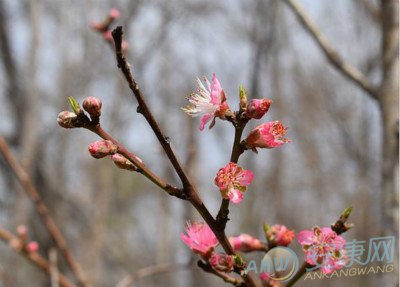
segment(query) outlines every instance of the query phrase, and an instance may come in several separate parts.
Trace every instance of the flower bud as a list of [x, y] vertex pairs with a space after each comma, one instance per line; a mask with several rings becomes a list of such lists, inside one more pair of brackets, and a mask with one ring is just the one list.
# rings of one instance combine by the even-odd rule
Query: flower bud
[[93, 157], [98, 159], [106, 156], [113, 155], [118, 152], [118, 147], [110, 141], [108, 140], [99, 140], [89, 145], [88, 149], [90, 153]]
[[36, 241], [33, 241], [29, 242], [26, 246], [26, 251], [29, 253], [34, 253], [38, 251], [39, 249], [39, 245]]
[[92, 29], [97, 32], [104, 32], [106, 30], [103, 23], [98, 22], [94, 21], [92, 21], [89, 25], [91, 29]]
[[73, 128], [75, 127], [74, 124], [73, 124], [77, 117], [78, 116], [74, 113], [69, 111], [61, 111], [58, 116], [57, 121], [60, 126], [64, 128]]
[[108, 14], [108, 18], [109, 17], [111, 21], [113, 21], [120, 17], [120, 11], [118, 9], [114, 8], [110, 10]]
[[295, 234], [294, 230], [290, 230], [285, 226], [276, 224], [271, 227], [267, 225], [264, 225], [264, 231], [269, 244], [269, 245], [276, 246], [287, 246], [291, 243], [294, 238]]
[[16, 230], [17, 232], [17, 234], [20, 240], [25, 241], [27, 239], [28, 231], [26, 226], [24, 225], [19, 225]]
[[234, 267], [234, 257], [230, 255], [228, 255], [224, 253], [214, 253], [209, 260], [209, 264], [215, 269], [219, 271], [226, 272], [232, 272]]
[[117, 153], [112, 156], [112, 159], [115, 165], [119, 168], [128, 170], [135, 171], [137, 170], [136, 166], [129, 160], [122, 155]]
[[278, 147], [286, 143], [290, 142], [290, 140], [285, 138], [287, 127], [284, 127], [282, 123], [278, 121], [268, 122], [260, 125], [253, 129], [249, 134], [245, 140], [245, 144], [246, 148], [252, 149], [256, 152], [256, 148], [266, 148], [270, 149], [271, 148]]
[[266, 248], [264, 244], [259, 240], [247, 234], [242, 234], [236, 237], [230, 237], [229, 240], [232, 246], [235, 251], [249, 252], [259, 250], [265, 250]]
[[102, 104], [101, 100], [95, 97], [89, 97], [85, 98], [82, 105], [85, 110], [89, 113], [91, 117], [99, 117], [101, 114], [101, 110]]
[[246, 111], [246, 115], [248, 118], [257, 119], [261, 119], [264, 115], [269, 109], [272, 102], [272, 100], [267, 99], [263, 98], [265, 99], [252, 99], [247, 106]]

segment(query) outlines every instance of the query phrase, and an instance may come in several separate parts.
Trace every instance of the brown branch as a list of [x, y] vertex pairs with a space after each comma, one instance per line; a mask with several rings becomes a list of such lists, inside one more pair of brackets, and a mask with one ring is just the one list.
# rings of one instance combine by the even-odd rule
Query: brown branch
[[[51, 268], [49, 262], [44, 258], [36, 252], [32, 253], [25, 252], [23, 249], [14, 248], [12, 242], [20, 242], [20, 239], [8, 231], [0, 227], [0, 237], [4, 242], [8, 243], [11, 248], [26, 258], [33, 264], [42, 270], [48, 275], [51, 276]], [[63, 287], [76, 287], [75, 283], [74, 285], [67, 277], [60, 273], [58, 275], [58, 283]]]
[[121, 144], [105, 131], [101, 128], [100, 124], [89, 124], [84, 127], [99, 135], [103, 139], [112, 141], [118, 148], [118, 153], [119, 153], [128, 159], [137, 167], [136, 171], [142, 174], [155, 184], [172, 196], [175, 196], [179, 198], [185, 199], [182, 190], [166, 182], [153, 173], [148, 167], [139, 160], [137, 156], [130, 152]]
[[[184, 200], [185, 199], [189, 200], [191, 204], [195, 207], [205, 221], [213, 231], [221, 245], [227, 254], [234, 255], [235, 253], [220, 223], [215, 220], [200, 198], [198, 193], [186, 174], [178, 160], [170, 145], [170, 141], [168, 137], [164, 136], [158, 124], [149, 109], [140, 90], [138, 85], [133, 77], [130, 67], [124, 55], [123, 55], [121, 46], [123, 33], [121, 25], [112, 31], [112, 35], [115, 43], [116, 54], [116, 58], [118, 65], [127, 81], [130, 88], [138, 102], [138, 106], [137, 111], [143, 115], [149, 124], [164, 150], [167, 156], [178, 175], [183, 185]], [[249, 286], [257, 286], [254, 280], [251, 276], [245, 276], [244, 279]]]
[[143, 115], [149, 124], [160, 143], [182, 182], [185, 187], [190, 187], [191, 185], [188, 178], [170, 145], [170, 139], [163, 134], [158, 124], [149, 109], [140, 90], [138, 85], [132, 75], [129, 65], [126, 60], [125, 56], [123, 55], [121, 46], [122, 40], [123, 31], [121, 26], [119, 26], [113, 30], [112, 35], [114, 39], [116, 51], [116, 57], [118, 65], [126, 79], [128, 83], [131, 90], [136, 98], [138, 102], [138, 106], [137, 111]]
[[[244, 150], [243, 149], [240, 143], [241, 143], [241, 137], [246, 124], [247, 124], [248, 120], [244, 119], [240, 119], [240, 114], [238, 123], [235, 123], [235, 134], [234, 141], [231, 154], [230, 162], [237, 163], [241, 154], [242, 154]], [[222, 229], [225, 230], [226, 224], [229, 219], [228, 214], [229, 216], [229, 203], [230, 203], [229, 199], [227, 199], [223, 198], [216, 219], [219, 224], [220, 224]]]
[[213, 268], [208, 264], [200, 260], [198, 262], [198, 267], [202, 269], [204, 271], [215, 275], [218, 277], [219, 277], [225, 281], [223, 282], [229, 283], [235, 286], [246, 286], [242, 278], [236, 278], [227, 274], [228, 273], [221, 272]]
[[192, 261], [187, 263], [177, 263], [173, 264], [170, 263], [160, 264], [149, 266], [139, 269], [132, 274], [125, 277], [115, 286], [118, 287], [126, 287], [132, 284], [137, 280], [141, 280], [147, 277], [165, 273], [176, 272], [176, 271], [185, 270], [191, 268]]
[[305, 11], [300, 5], [297, 0], [284, 0], [293, 11], [303, 26], [310, 34], [314, 39], [325, 55], [329, 61], [337, 70], [354, 83], [369, 94], [373, 99], [378, 100], [378, 95], [376, 89], [363, 73], [355, 67], [348, 63], [344, 61], [340, 55], [334, 49], [325, 36], [319, 29], [316, 24], [312, 21]]
[[3, 137], [0, 136], [0, 151], [3, 155], [7, 163], [14, 173], [28, 196], [34, 204], [37, 212], [44, 225], [53, 239], [68, 264], [81, 285], [84, 286], [88, 286], [85, 276], [78, 262], [74, 258], [72, 254], [69, 250], [66, 242], [60, 230], [52, 218], [46, 205], [28, 175], [11, 152]]

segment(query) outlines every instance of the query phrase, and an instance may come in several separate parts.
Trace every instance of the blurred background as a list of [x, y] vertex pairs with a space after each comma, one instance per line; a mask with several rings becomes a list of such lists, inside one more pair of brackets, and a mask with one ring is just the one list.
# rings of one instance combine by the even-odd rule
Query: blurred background
[[[122, 17], [114, 23], [123, 26], [129, 46], [127, 55], [135, 76], [153, 112], [183, 163], [188, 167], [204, 201], [214, 216], [218, 212], [221, 196], [213, 182], [216, 172], [229, 161], [234, 132], [230, 123], [219, 121], [212, 130], [198, 131], [199, 118], [191, 119], [178, 108], [186, 105], [185, 97], [196, 88], [196, 77], [209, 76], [215, 72], [227, 94], [230, 107], [237, 108], [239, 84], [244, 84], [251, 98], [270, 98], [274, 102], [263, 121], [280, 120], [287, 126], [291, 143], [277, 149], [261, 150], [258, 155], [248, 152], [239, 160], [244, 168], [253, 170], [256, 176], [240, 206], [232, 206], [227, 231], [228, 236], [246, 233], [263, 239], [262, 223], [283, 224], [298, 231], [317, 225], [328, 226], [336, 220], [344, 208], [350, 205], [354, 207], [351, 220], [356, 226], [343, 236], [349, 240], [367, 240], [384, 235], [397, 235], [398, 223], [391, 216], [397, 212], [398, 165], [397, 142], [388, 147], [386, 119], [398, 118], [398, 45], [396, 49], [397, 77], [392, 83], [397, 91], [386, 109], [384, 100], [378, 101], [346, 78], [333, 67], [284, 1], [273, 0], [229, 1], [161, 0], [139, 1], [100, 1], [0, 0], [0, 120], [0, 132], [32, 179], [66, 238], [72, 251], [95, 286], [227, 286], [220, 280], [195, 268], [196, 263], [182, 267], [192, 260], [192, 254], [180, 239], [186, 220], [199, 218], [198, 214], [185, 202], [167, 195], [138, 174], [116, 169], [110, 160], [94, 160], [87, 151], [87, 145], [96, 140], [96, 136], [83, 129], [64, 130], [56, 122], [58, 112], [68, 109], [67, 97], [74, 96], [79, 102], [91, 95], [103, 100], [102, 121], [104, 128], [123, 143], [159, 175], [178, 185], [179, 181], [143, 117], [136, 113], [136, 103], [116, 65], [114, 53], [100, 35], [89, 28], [90, 21], [101, 21], [111, 8], [119, 8]], [[355, 66], [379, 89], [384, 84], [388, 63], [384, 61], [385, 7], [398, 1], [354, 0], [318, 1], [302, 0], [301, 4], [344, 60]], [[53, 244], [29, 200], [0, 155], [0, 225], [13, 232], [20, 223], [28, 226], [31, 237], [39, 242], [41, 254], [46, 257]], [[51, 286], [48, 277], [4, 244], [0, 244], [0, 286]], [[299, 282], [297, 286], [374, 286], [387, 282], [394, 286], [394, 273]], [[162, 264], [173, 266], [168, 271], [146, 276], [137, 270]], [[250, 123], [245, 133], [262, 121]], [[60, 261], [60, 271], [66, 270], [66, 265]], [[299, 245], [294, 241], [293, 248], [300, 252]], [[246, 258], [262, 258], [260, 254]]]

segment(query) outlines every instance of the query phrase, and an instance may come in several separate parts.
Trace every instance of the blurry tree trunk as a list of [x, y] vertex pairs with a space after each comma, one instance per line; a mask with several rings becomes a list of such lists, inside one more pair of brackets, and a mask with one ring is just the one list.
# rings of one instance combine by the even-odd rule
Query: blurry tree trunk
[[13, 49], [11, 45], [10, 33], [11, 26], [8, 21], [9, 17], [3, 0], [0, 0], [0, 37], [1, 59], [4, 65], [7, 89], [6, 95], [9, 101], [15, 117], [15, 134], [12, 135], [10, 141], [13, 146], [19, 144], [22, 127], [22, 121], [23, 115], [22, 111], [24, 110], [25, 103], [22, 98], [22, 92], [21, 84], [18, 80], [18, 70], [16, 62], [14, 56]]
[[379, 88], [379, 98], [382, 116], [383, 130], [382, 173], [383, 215], [383, 225], [385, 233], [389, 235], [397, 234], [398, 226], [398, 163], [398, 143], [399, 105], [398, 97], [399, 95], [399, 57], [398, 53], [399, 43], [399, 29], [398, 25], [399, 21], [398, 0], [382, 0], [382, 55], [383, 80]]
[[[398, 235], [399, 222], [398, 220], [399, 204], [398, 200], [399, 194], [398, 186], [399, 174], [398, 147], [399, 149], [399, 103], [398, 99], [399, 93], [399, 15], [399, 4], [398, 0], [381, 0], [382, 18], [382, 58], [383, 78], [379, 90], [379, 101], [381, 109], [383, 128], [382, 161], [382, 194], [383, 198], [382, 203], [383, 218], [382, 219], [383, 230], [385, 235]], [[398, 256], [395, 256], [394, 269], [398, 271]], [[396, 272], [389, 277], [398, 280]], [[387, 281], [392, 283], [395, 281]]]

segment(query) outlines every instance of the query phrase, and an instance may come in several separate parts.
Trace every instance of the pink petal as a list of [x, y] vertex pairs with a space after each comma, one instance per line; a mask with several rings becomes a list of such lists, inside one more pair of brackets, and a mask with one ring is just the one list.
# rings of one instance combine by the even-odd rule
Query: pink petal
[[297, 236], [297, 241], [302, 245], [311, 245], [313, 242], [313, 238], [314, 234], [313, 231], [309, 230], [302, 230], [304, 231], [300, 231]]
[[240, 185], [245, 186], [246, 186], [250, 185], [252, 180], [253, 180], [254, 176], [253, 172], [249, 170], [246, 170], [242, 172], [241, 173], [237, 178], [238, 181]]
[[211, 119], [212, 115], [210, 114], [205, 114], [201, 119], [200, 130], [200, 131], [204, 130], [205, 124]]
[[210, 89], [211, 93], [211, 103], [214, 104], [221, 104], [221, 93], [222, 89], [220, 84], [214, 72], [212, 79], [212, 83]]
[[230, 200], [232, 203], [236, 204], [240, 203], [243, 199], [243, 193], [236, 189], [232, 189], [228, 192], [228, 196]]

